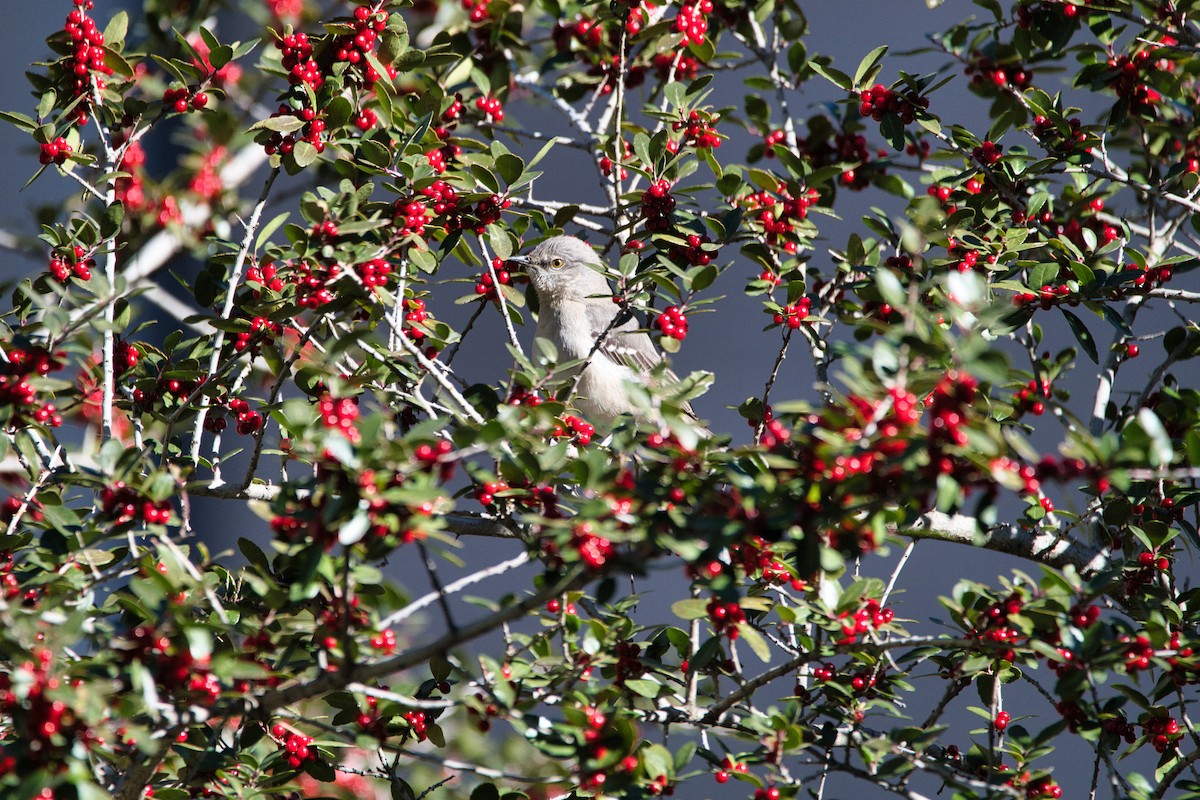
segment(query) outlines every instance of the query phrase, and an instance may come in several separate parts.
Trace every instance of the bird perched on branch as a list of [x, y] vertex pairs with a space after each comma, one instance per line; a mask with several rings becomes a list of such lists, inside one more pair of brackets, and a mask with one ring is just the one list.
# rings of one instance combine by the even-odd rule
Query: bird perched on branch
[[[552, 343], [561, 361], [584, 361], [568, 373], [571, 378], [578, 374], [573, 403], [588, 420], [608, 426], [619, 416], [627, 413], [641, 419], [661, 421], [656, 410], [635, 403], [629, 392], [630, 384], [655, 385], [669, 389], [682, 383], [671, 370], [658, 367], [664, 359], [633, 316], [616, 304], [603, 265], [595, 251], [583, 241], [571, 236], [555, 236], [539, 244], [526, 256], [516, 256], [509, 260], [525, 269], [538, 297], [539, 311], [535, 337]], [[695, 416], [686, 400], [680, 406], [687, 415]], [[697, 426], [697, 432], [707, 436], [707, 432]]]

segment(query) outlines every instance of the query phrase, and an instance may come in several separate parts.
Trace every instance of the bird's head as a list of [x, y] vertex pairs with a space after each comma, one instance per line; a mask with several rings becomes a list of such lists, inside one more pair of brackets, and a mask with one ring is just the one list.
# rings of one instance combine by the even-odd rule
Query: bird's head
[[582, 300], [589, 297], [610, 294], [611, 290], [603, 273], [604, 269], [596, 252], [588, 245], [577, 237], [563, 235], [550, 238], [537, 245], [528, 255], [511, 257], [510, 262], [518, 265], [527, 273], [539, 299], [544, 302], [551, 299]]

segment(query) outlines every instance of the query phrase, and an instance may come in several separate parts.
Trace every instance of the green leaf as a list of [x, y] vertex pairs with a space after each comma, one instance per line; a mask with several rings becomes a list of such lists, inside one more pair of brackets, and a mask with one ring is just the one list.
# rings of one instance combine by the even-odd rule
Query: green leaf
[[708, 617], [707, 601], [699, 598], [690, 598], [677, 601], [671, 605], [672, 613], [678, 617], [685, 620], [701, 619]]
[[1076, 339], [1092, 361], [1097, 364], [1099, 363], [1097, 348], [1094, 340], [1084, 323], [1073, 313], [1063, 308], [1062, 311]]
[[884, 55], [888, 49], [888, 45], [883, 45], [876, 48], [867, 54], [858, 65], [853, 82], [853, 86], [859, 89], [863, 88], [864, 79], [879, 65]]
[[652, 680], [640, 679], [626, 680], [624, 684], [626, 688], [643, 697], [650, 699], [656, 698], [663, 688], [661, 684]]
[[26, 115], [15, 112], [0, 111], [0, 119], [10, 123], [16, 126], [22, 130], [30, 133], [38, 129], [38, 123]]
[[124, 42], [128, 28], [128, 15], [126, 11], [122, 10], [112, 16], [103, 31], [103, 41], [110, 46], [119, 46]]
[[320, 155], [315, 146], [308, 142], [301, 140], [296, 143], [292, 154], [295, 162], [301, 168], [306, 167], [317, 161]]
[[275, 117], [270, 117], [259, 121], [250, 126], [247, 130], [249, 132], [260, 130], [268, 130], [281, 133], [289, 133], [303, 128], [306, 123], [298, 117], [290, 115], [283, 115]]
[[850, 76], [830, 66], [824, 66], [814, 60], [807, 64], [814, 72], [830, 81], [831, 83], [847, 92], [852, 92], [854, 83]]
[[1151, 409], [1142, 407], [1137, 414], [1137, 422], [1150, 438], [1151, 442], [1151, 449], [1149, 454], [1154, 464], [1160, 467], [1168, 466], [1173, 461], [1174, 451], [1170, 437], [1158, 416]]
[[759, 659], [764, 663], [770, 663], [771, 659], [771, 653], [767, 640], [752, 626], [746, 623], [740, 623], [737, 627], [740, 640], [746, 643]]

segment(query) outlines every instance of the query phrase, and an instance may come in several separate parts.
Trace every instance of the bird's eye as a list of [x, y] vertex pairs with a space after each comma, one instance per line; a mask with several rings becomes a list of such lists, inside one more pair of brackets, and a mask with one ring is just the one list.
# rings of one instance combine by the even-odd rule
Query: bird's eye
[[561, 269], [564, 265], [563, 259], [559, 258], [554, 258], [550, 263], [550, 267], [556, 270]]

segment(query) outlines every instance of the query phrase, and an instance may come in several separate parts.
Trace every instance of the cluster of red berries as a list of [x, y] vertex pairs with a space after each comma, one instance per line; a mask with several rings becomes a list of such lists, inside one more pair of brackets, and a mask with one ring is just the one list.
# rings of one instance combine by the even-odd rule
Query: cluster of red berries
[[[591, 64], [586, 72], [589, 77], [603, 78], [598, 89], [601, 95], [611, 94], [617, 87], [619, 79], [623, 76], [623, 84], [628, 89], [636, 88], [644, 83], [648, 68], [645, 64], [635, 62], [631, 63], [618, 53], [608, 55], [598, 54], [592, 50], [581, 49], [576, 51], [580, 61]], [[672, 140], [666, 143], [667, 150], [673, 153], [678, 151], [678, 143]]]
[[1012, 304], [1018, 308], [1022, 308], [1036, 304], [1040, 306], [1043, 310], [1047, 310], [1056, 305], [1063, 304], [1078, 306], [1081, 299], [1065, 284], [1060, 284], [1056, 286], [1048, 285], [1042, 286], [1038, 292], [1017, 292], [1012, 299]]
[[435, 217], [447, 216], [447, 231], [455, 229], [455, 223], [460, 214], [459, 207], [459, 198], [454, 188], [440, 178], [421, 190], [421, 195], [428, 198], [427, 203], [431, 203], [432, 210]]
[[18, 768], [31, 771], [42, 764], [59, 764], [67, 751], [77, 740], [89, 744], [97, 742], [94, 733], [77, 718], [73, 709], [60, 699], [64, 685], [62, 680], [49, 674], [53, 656], [49, 649], [38, 647], [33, 654], [33, 658], [0, 673], [0, 714], [6, 718], [10, 732], [0, 753], [0, 778]]
[[96, 266], [96, 261], [94, 257], [90, 256], [85, 248], [79, 245], [74, 245], [69, 256], [57, 253], [53, 254], [48, 265], [48, 272], [60, 283], [66, 283], [69, 278], [73, 276], [82, 281], [89, 281], [92, 275], [92, 271]]
[[1068, 19], [1073, 19], [1078, 16], [1079, 9], [1091, 4], [1091, 0], [1035, 0], [1027, 4], [1019, 5], [1016, 10], [1017, 26], [1025, 31], [1031, 29], [1035, 22], [1035, 13], [1039, 11], [1050, 11], [1055, 12]]
[[652, 64], [660, 80], [666, 81], [671, 75], [677, 81], [690, 80], [695, 78], [702, 63], [696, 58], [688, 54], [677, 51], [656, 53], [652, 58]]
[[712, 0], [698, 0], [692, 3], [683, 3], [673, 23], [673, 30], [681, 35], [679, 46], [684, 48], [692, 44], [699, 45], [704, 42], [708, 29], [708, 22], [707, 15], [712, 13], [714, 7]]
[[312, 746], [314, 742], [314, 738], [288, 730], [282, 723], [276, 723], [271, 730], [272, 737], [281, 744], [285, 759], [291, 768], [300, 769], [306, 761], [315, 761], [318, 757], [317, 748]]
[[661, 232], [670, 228], [670, 216], [676, 205], [676, 201], [671, 193], [672, 183], [666, 179], [659, 179], [651, 184], [642, 194], [640, 214], [645, 219], [646, 230], [653, 232]]
[[1044, 400], [1051, 398], [1051, 382], [1047, 379], [1031, 379], [1026, 386], [1016, 392], [1014, 406], [1017, 414], [1029, 412], [1036, 416], [1041, 416], [1045, 410]]
[[681, 142], [682, 146], [690, 146], [699, 149], [714, 149], [720, 147], [722, 140], [714, 129], [720, 118], [706, 112], [702, 113], [698, 110], [693, 110], [673, 123], [672, 129], [677, 132], [682, 132]]
[[[790, 570], [778, 557], [766, 540], [756, 535], [743, 542], [733, 544], [730, 548], [730, 557], [732, 562], [741, 568], [747, 577], [754, 577], [768, 584], [779, 585], [792, 581], [795, 589], [804, 584], [794, 579]], [[710, 574], [714, 574], [712, 569], [722, 570], [722, 562], [717, 560], [709, 564]]]
[[362, 108], [354, 117], [352, 121], [356, 128], [364, 133], [375, 127], [378, 123], [378, 115], [373, 109], [367, 108]]
[[[504, 260], [496, 257], [492, 262], [492, 269], [483, 271], [477, 280], [475, 288], [476, 294], [482, 296], [486, 299], [497, 299], [498, 291], [497, 285], [510, 285], [512, 281], [511, 274], [503, 268]], [[493, 271], [496, 276], [493, 280]]]
[[1142, 49], [1132, 55], [1126, 54], [1110, 57], [1107, 62], [1111, 77], [1110, 87], [1127, 105], [1129, 113], [1153, 118], [1156, 114], [1156, 107], [1162, 100], [1160, 93], [1145, 82], [1145, 74], [1155, 71], [1160, 66], [1152, 59], [1150, 50]]
[[1002, 155], [1002, 146], [991, 141], [987, 140], [974, 147], [972, 151], [972, 157], [978, 162], [986, 166], [991, 166], [998, 162]]
[[755, 221], [762, 229], [766, 243], [772, 246], [780, 246], [788, 253], [795, 253], [798, 247], [798, 241], [793, 235], [799, 221], [806, 218], [808, 208], [819, 201], [819, 193], [814, 189], [802, 189], [797, 197], [793, 197], [786, 183], [781, 182], [774, 193], [765, 190], [748, 195], [742, 202], [754, 215]]
[[497, 223], [502, 219], [502, 211], [511, 207], [511, 202], [509, 198], [494, 194], [478, 201], [474, 210], [475, 221], [471, 229], [478, 235], [482, 235], [488, 225]]
[[61, 166], [73, 152], [72, 148], [65, 138], [61, 137], [57, 137], [49, 142], [41, 144], [39, 150], [39, 163], [46, 165], [53, 163]]
[[712, 244], [709, 236], [698, 234], [687, 234], [685, 238], [686, 244], [672, 244], [668, 251], [668, 255], [671, 260], [680, 265], [703, 266], [711, 263], [712, 259], [718, 248]]
[[[1128, 672], [1134, 672], [1148, 670], [1151, 666], [1151, 660], [1155, 654], [1155, 650], [1148, 636], [1141, 634], [1131, 639], [1127, 636], [1121, 638], [1127, 643], [1124, 651], [1125, 667]], [[1143, 555], [1151, 555], [1147, 553]]]
[[397, 646], [397, 639], [394, 631], [389, 629], [378, 633], [371, 637], [370, 642], [370, 646], [379, 653], [386, 655], [390, 655], [395, 653]]
[[[608, 722], [607, 715], [595, 707], [590, 705], [583, 708], [585, 723], [579, 755], [580, 769], [584, 769], [584, 763], [588, 761], [602, 761], [609, 758], [608, 744], [616, 737], [606, 734], [605, 729]], [[593, 771], [586, 771], [580, 778], [581, 787], [598, 793], [607, 781], [608, 769], [598, 769]], [[629, 765], [623, 761], [620, 767], [624, 770], [630, 769]], [[631, 757], [633, 761], [632, 768], [636, 768], [636, 757]]]
[[[1022, 613], [1024, 604], [1019, 594], [1015, 592], [1004, 599], [993, 602], [984, 609], [978, 620], [972, 633], [973, 637], [999, 646], [1014, 645], [1025, 638], [1018, 627], [1010, 621], [1010, 617], [1016, 616]], [[1003, 649], [996, 653], [998, 657], [1011, 661], [1015, 658], [1015, 652], [1011, 649]]]
[[340, 264], [318, 265], [305, 262], [294, 266], [291, 280], [296, 286], [296, 301], [299, 306], [312, 310], [319, 309], [334, 301], [334, 295], [329, 287], [341, 274]]
[[731, 756], [725, 756], [722, 760], [718, 771], [714, 773], [714, 778], [718, 784], [725, 784], [731, 776], [731, 773], [744, 774], [748, 773], [748, 765], [744, 762], [736, 762]]
[[[597, 162], [602, 174], [622, 180], [628, 178], [628, 171], [625, 166], [618, 166], [609, 155], [602, 155]], [[634, 154], [632, 146], [628, 140], [623, 138], [621, 142], [623, 155], [622, 160], [622, 164], [627, 164], [633, 158]]]
[[439, 478], [442, 482], [448, 481], [452, 478], [455, 468], [455, 460], [449, 456], [455, 450], [452, 441], [442, 439], [433, 444], [423, 443], [416, 447], [413, 454], [414, 460], [427, 472], [437, 471]]
[[929, 436], [931, 443], [956, 445], [962, 447], [968, 442], [962, 427], [966, 422], [968, 411], [976, 399], [978, 382], [973, 376], [952, 370], [941, 380], [926, 400], [926, 405], [932, 414]]
[[[395, 201], [393, 213], [394, 224], [399, 225], [401, 229], [400, 234], [404, 236], [423, 237], [427, 219], [427, 207], [425, 203], [419, 200], [403, 198]], [[402, 226], [399, 220], [403, 219]]]
[[354, 270], [366, 288], [373, 290], [378, 287], [386, 286], [392, 271], [390, 264], [383, 258], [374, 258], [354, 266]]
[[146, 524], [165, 524], [169, 521], [171, 513], [171, 505], [167, 500], [154, 501], [144, 497], [137, 491], [122, 481], [118, 481], [112, 485], [104, 487], [99, 494], [101, 510], [108, 519], [119, 525], [129, 523], [139, 519]]
[[1132, 282], [1137, 289], [1147, 291], [1170, 281], [1173, 276], [1173, 268], [1169, 265], [1151, 267], [1147, 265], [1141, 266], [1134, 264], [1126, 264], [1125, 269], [1131, 271], [1138, 271], [1143, 273], [1135, 278]]
[[771, 315], [774, 325], [784, 325], [793, 330], [798, 328], [805, 322], [811, 313], [812, 301], [808, 296], [803, 296], [795, 303], [785, 305]]
[[[823, 127], [813, 131], [808, 137], [797, 141], [798, 150], [817, 168], [845, 164], [857, 165], [844, 170], [839, 177], [839, 184], [854, 190], [860, 190], [870, 185], [870, 177], [886, 174], [885, 165], [872, 162], [872, 154], [865, 136], [852, 130], [841, 128], [832, 132], [832, 138]], [[887, 156], [887, 150], [879, 149], [875, 154], [880, 158]]]
[[423, 711], [414, 710], [403, 713], [403, 718], [407, 723], [412, 734], [416, 740], [420, 742], [425, 741], [428, 737], [428, 725], [433, 722], [432, 718]]
[[[252, 354], [256, 354], [263, 345], [269, 346], [273, 344], [276, 336], [283, 334], [281, 325], [260, 316], [256, 316], [250, 320], [250, 330], [237, 333], [233, 345], [234, 350], [239, 353], [248, 351]], [[273, 270], [274, 266], [268, 267]]]
[[314, 224], [310, 231], [310, 237], [315, 240], [320, 240], [329, 241], [335, 239], [339, 236], [339, 229], [336, 223], [332, 220], [327, 219]]
[[[190, 701], [210, 707], [220, 698], [221, 687], [209, 667], [207, 657], [195, 657], [186, 642], [175, 641], [151, 625], [138, 625], [130, 632], [131, 646], [123, 651], [128, 661], [138, 661], [146, 665], [153, 675], [158, 686], [165, 693], [186, 692]], [[157, 568], [161, 573], [166, 571], [166, 566], [160, 563]]]
[[[1133, 503], [1130, 508], [1131, 513], [1136, 517], [1147, 520], [1160, 520], [1170, 522], [1177, 522], [1183, 518], [1184, 507], [1176, 502], [1173, 497], [1163, 497], [1159, 502], [1157, 507], [1149, 506], [1144, 502]], [[1170, 435], [1170, 429], [1167, 434]]]
[[501, 480], [491, 482], [485, 482], [476, 487], [474, 491], [476, 499], [484, 506], [491, 506], [495, 500], [495, 495], [510, 488], [507, 483]]
[[1108, 719], [1104, 719], [1101, 726], [1103, 731], [1106, 733], [1122, 739], [1128, 744], [1133, 744], [1137, 737], [1136, 730], [1122, 714]]
[[590, 18], [584, 15], [578, 15], [573, 23], [562, 21], [556, 22], [552, 32], [552, 38], [559, 53], [568, 52], [571, 48], [572, 43], [576, 43], [585, 51], [597, 51], [604, 41], [605, 33], [602, 23], [598, 20]]
[[892, 114], [898, 116], [902, 124], [907, 125], [913, 122], [917, 114], [929, 107], [929, 98], [923, 96], [911, 89], [901, 92], [891, 89], [880, 84], [876, 85], [859, 93], [859, 112], [862, 117], [869, 117], [879, 123], [885, 115]]
[[851, 619], [848, 611], [843, 613], [844, 620], [842, 624], [842, 638], [838, 641], [839, 645], [850, 644], [863, 634], [871, 630], [876, 630], [891, 623], [894, 617], [894, 613], [892, 609], [881, 606], [878, 600], [872, 598], [868, 600], [854, 614]]
[[762, 424], [762, 433], [758, 439], [758, 443], [767, 449], [772, 449], [786, 444], [791, 439], [791, 431], [779, 420], [774, 418], [772, 409], [769, 405], [764, 408], [763, 419], [750, 418], [747, 423], [755, 430]]
[[578, 446], [586, 446], [590, 444], [595, 433], [595, 427], [583, 419], [573, 415], [564, 415], [560, 421], [556, 421], [553, 433], [553, 438], [568, 438]]
[[325, 427], [339, 432], [352, 442], [357, 443], [360, 439], [361, 435], [357, 427], [357, 421], [359, 417], [359, 411], [356, 398], [335, 398], [326, 393], [318, 402], [318, 412]]
[[380, 77], [367, 62], [366, 56], [375, 49], [379, 34], [386, 30], [389, 15], [387, 11], [366, 6], [357, 6], [354, 11], [353, 33], [347, 33], [337, 38], [332, 45], [334, 60], [364, 67], [364, 76], [370, 86]]
[[495, 97], [484, 96], [477, 99], [475, 103], [476, 107], [484, 116], [486, 121], [492, 123], [499, 123], [503, 121], [505, 116], [502, 103], [500, 99]]
[[1033, 72], [1019, 63], [997, 64], [990, 57], [979, 56], [971, 60], [964, 71], [971, 76], [970, 86], [980, 90], [993, 90], [1007, 87], [1020, 92], [1032, 86]]
[[93, 0], [72, 0], [75, 7], [68, 15], [63, 28], [72, 44], [73, 50], [67, 66], [67, 77], [73, 96], [86, 98], [76, 107], [75, 120], [78, 125], [86, 124], [89, 118], [87, 109], [91, 106], [92, 79], [96, 89], [102, 91], [105, 87], [104, 77], [111, 76], [114, 70], [105, 63], [104, 34], [86, 12], [94, 8]]
[[206, 92], [200, 91], [193, 93], [187, 88], [172, 88], [165, 90], [163, 97], [163, 103], [177, 113], [185, 113], [190, 109], [197, 111], [202, 110], [208, 105], [209, 97]]
[[319, 90], [324, 82], [319, 65], [312, 58], [313, 46], [305, 32], [293, 33], [275, 40], [275, 47], [281, 51], [282, 68], [288, 72], [288, 82], [293, 85], [308, 84], [314, 92]]
[[300, 120], [304, 123], [300, 130], [286, 135], [279, 132], [271, 132], [264, 144], [264, 151], [269, 155], [279, 154], [288, 155], [292, 153], [297, 142], [303, 141], [313, 146], [319, 154], [325, 150], [325, 142], [322, 138], [327, 126], [325, 120], [319, 117], [316, 111], [311, 107], [306, 107], [296, 110], [287, 105], [280, 105], [271, 118], [290, 116]]
[[231, 412], [235, 416], [237, 432], [242, 435], [250, 435], [260, 430], [263, 425], [263, 418], [260, 412], [251, 409], [247, 402], [239, 398], [234, 398], [229, 401], [228, 405]]
[[[1090, 152], [1092, 148], [1086, 145], [1090, 135], [1083, 130], [1081, 120], [1076, 117], [1068, 120], [1068, 131], [1062, 131], [1047, 117], [1043, 115], [1036, 115], [1033, 121], [1033, 134], [1043, 146], [1052, 152], [1059, 153], [1069, 153], [1079, 150], [1083, 152]], [[1200, 169], [1200, 161], [1197, 168]]]
[[1149, 716], [1142, 724], [1144, 733], [1156, 751], [1163, 754], [1176, 746], [1176, 742], [1184, 736], [1179, 722], [1172, 717]]
[[775, 148], [784, 144], [786, 140], [786, 132], [782, 129], [776, 129], [768, 132], [764, 137], [764, 141], [763, 145], [765, 158], [775, 158]]
[[746, 614], [737, 601], [724, 601], [714, 595], [708, 602], [706, 606], [707, 615], [710, 623], [717, 634], [726, 636], [730, 641], [736, 640], [740, 632], [738, 626], [746, 622]]
[[655, 324], [664, 336], [681, 341], [686, 338], [688, 331], [688, 322], [683, 310], [677, 306], [669, 306], [656, 318]]
[[462, 154], [462, 147], [456, 144], [447, 144], [441, 147], [433, 149], [425, 153], [426, 160], [430, 167], [438, 174], [444, 173], [447, 167], [447, 162]]
[[204, 156], [200, 166], [189, 182], [188, 190], [211, 203], [219, 198], [224, 187], [217, 167], [225, 158], [228, 152], [226, 147], [220, 145], [214, 147]]
[[909, 141], [905, 148], [905, 152], [909, 155], [916, 157], [922, 163], [929, 157], [931, 150], [931, 145], [929, 141], [924, 139]]
[[621, 640], [616, 643], [614, 650], [617, 660], [614, 677], [614, 682], [622, 684], [626, 681], [640, 678], [646, 671], [646, 666], [641, 662], [642, 647], [628, 640]]
[[1004, 732], [1007, 728], [1011, 721], [1011, 714], [1006, 711], [998, 711], [993, 720], [993, 728], [999, 732]]
[[1171, 567], [1170, 559], [1166, 556], [1153, 551], [1146, 551], [1139, 554], [1134, 566], [1127, 566], [1124, 578], [1123, 589], [1126, 596], [1132, 596], [1145, 585], [1157, 579], [1164, 573], [1168, 572]]
[[[2, 551], [0, 555], [0, 593], [7, 602], [14, 603], [19, 602], [25, 607], [35, 607], [41, 592], [37, 587], [22, 588], [20, 579], [14, 572], [15, 562], [11, 551]], [[11, 521], [19, 510], [22, 503], [21, 499], [11, 495], [0, 507], [0, 520]], [[44, 518], [44, 514], [39, 504], [34, 501], [27, 508], [27, 519], [37, 522]]]
[[[127, 173], [115, 181], [115, 198], [126, 207], [127, 211], [142, 212], [149, 210], [150, 206], [145, 190], [144, 169], [146, 154], [141, 142], [139, 140], [121, 145], [123, 149], [120, 162], [120, 172]], [[125, 138], [123, 134], [117, 137], [118, 141]]]
[[461, 4], [464, 10], [468, 11], [469, 20], [473, 23], [479, 23], [486, 19], [488, 15], [488, 7], [491, 0], [461, 0]]
[[0, 407], [12, 407], [11, 425], [29, 422], [57, 427], [62, 426], [63, 420], [54, 403], [39, 403], [36, 390], [29, 380], [35, 375], [45, 377], [52, 371], [61, 369], [63, 364], [58, 355], [53, 356], [39, 345], [27, 348], [13, 348], [4, 353], [4, 359], [0, 363]]
[[596, 533], [591, 523], [584, 522], [574, 526], [571, 534], [570, 545], [578, 554], [580, 558], [590, 569], [601, 569], [615, 554], [615, 546], [610, 540]]
[[1057, 800], [1063, 796], [1063, 789], [1050, 776], [1045, 776], [1027, 783], [1025, 789], [1025, 795], [1028, 800]]
[[[258, 266], [251, 267], [246, 272], [246, 281], [259, 284], [277, 293], [282, 291], [284, 285], [282, 280], [279, 276], [278, 269], [273, 262], [267, 261]], [[255, 296], [256, 300], [260, 293], [256, 290]]]
[[404, 316], [404, 334], [414, 340], [419, 341], [425, 338], [426, 332], [419, 325], [425, 323], [428, 317], [425, 301], [419, 298], [410, 298], [404, 302], [408, 310]]

